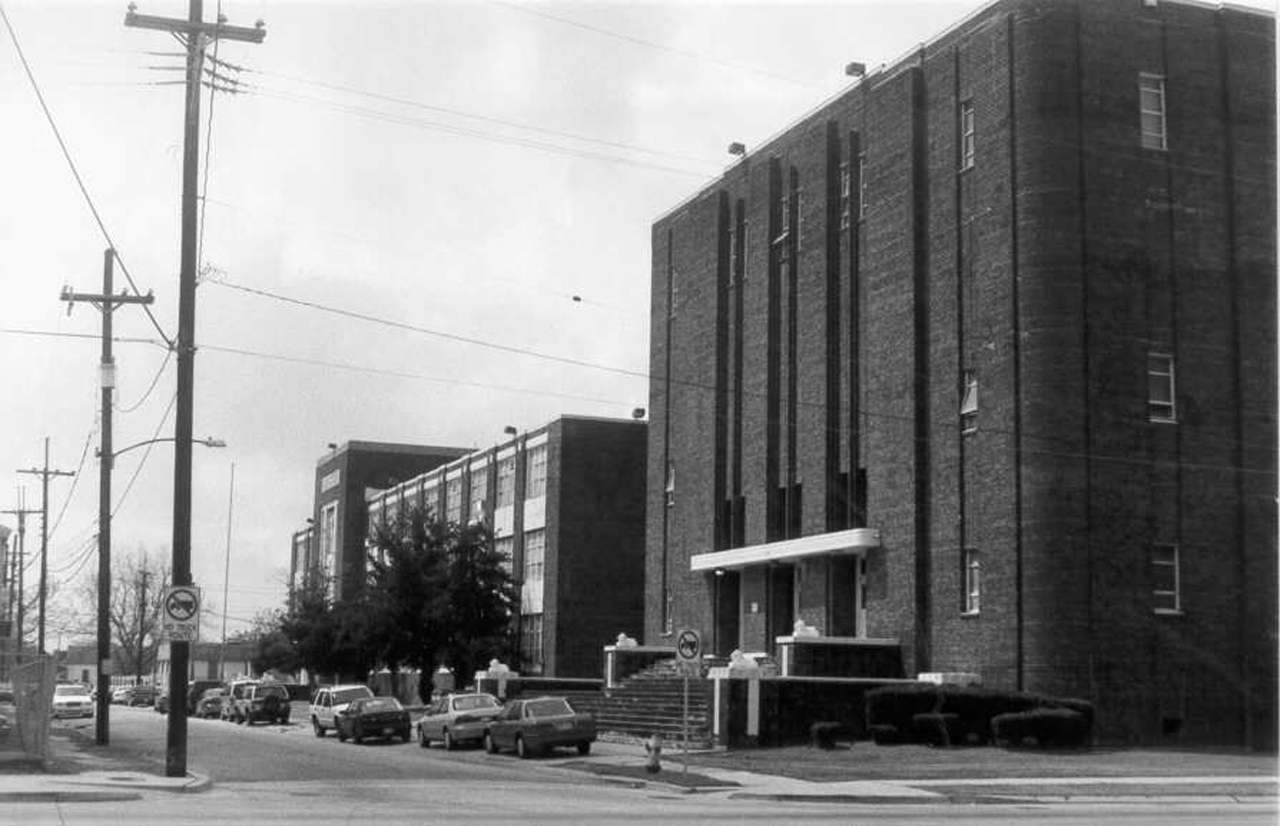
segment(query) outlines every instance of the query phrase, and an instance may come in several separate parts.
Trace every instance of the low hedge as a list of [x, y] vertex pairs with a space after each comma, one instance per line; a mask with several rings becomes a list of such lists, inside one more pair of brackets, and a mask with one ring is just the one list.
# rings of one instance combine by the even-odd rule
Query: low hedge
[[996, 739], [1015, 747], [1027, 744], [1029, 740], [1042, 747], [1078, 747], [1087, 743], [1092, 721], [1079, 711], [1063, 707], [1051, 708], [1039, 708], [1024, 712], [1000, 714], [992, 719], [991, 724]]
[[1047, 697], [1030, 693], [966, 686], [914, 683], [878, 687], [867, 692], [865, 704], [868, 731], [894, 733], [882, 739], [929, 743], [947, 742], [953, 745], [989, 743], [993, 738], [992, 719], [1000, 715], [1025, 713], [1039, 709], [1060, 709], [1072, 711], [1083, 719], [1087, 729], [1092, 728], [1093, 706], [1085, 700]]

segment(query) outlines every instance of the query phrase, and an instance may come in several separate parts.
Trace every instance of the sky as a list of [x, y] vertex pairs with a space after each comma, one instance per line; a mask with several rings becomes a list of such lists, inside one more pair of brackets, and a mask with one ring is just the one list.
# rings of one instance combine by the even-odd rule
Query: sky
[[[220, 8], [231, 25], [266, 24], [263, 44], [221, 41], [215, 53], [237, 92], [202, 95], [201, 176], [204, 208], [196, 324], [194, 436], [225, 440], [226, 448], [193, 447], [192, 573], [205, 595], [203, 640], [244, 630], [258, 613], [284, 605], [291, 536], [311, 513], [315, 468], [330, 444], [359, 440], [481, 448], [500, 440], [507, 425], [528, 431], [564, 414], [625, 418], [647, 402], [650, 229], [655, 219], [709, 183], [730, 164], [729, 143], [757, 146], [851, 84], [846, 63], [889, 64], [983, 5], [975, 0], [798, 2], [234, 2], [204, 1], [206, 21]], [[59, 300], [64, 285], [84, 294], [101, 292], [104, 248], [117, 249], [116, 287], [155, 293], [150, 316], [137, 304], [116, 310], [114, 447], [172, 436], [176, 365], [163, 343], [177, 332], [183, 98], [180, 45], [167, 33], [123, 26], [127, 2], [0, 1], [13, 31], [0, 30], [0, 432], [0, 509], [41, 508], [40, 478], [16, 471], [41, 466], [46, 436], [51, 467], [79, 474], [49, 480], [49, 649], [72, 643], [93, 618], [81, 594], [97, 567], [100, 312]], [[173, 506], [173, 444], [161, 442], [120, 454], [113, 473], [112, 553], [170, 560]], [[27, 519], [28, 595], [38, 580], [39, 515]], [[188, 4], [177, 0], [138, 0], [138, 13], [186, 18]], [[17, 53], [16, 38], [70, 159], [69, 164]]]

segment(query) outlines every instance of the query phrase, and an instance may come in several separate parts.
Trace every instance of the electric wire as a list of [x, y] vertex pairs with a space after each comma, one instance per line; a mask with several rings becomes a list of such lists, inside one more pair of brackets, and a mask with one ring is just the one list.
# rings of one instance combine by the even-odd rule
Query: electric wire
[[123, 414], [131, 413], [137, 410], [150, 396], [157, 385], [160, 378], [163, 374], [172, 357], [173, 351], [167, 349], [165, 357], [161, 365], [153, 377], [147, 389], [139, 400], [131, 406], [125, 407], [116, 406], [117, 411]]
[[111, 518], [115, 518], [125, 501], [148, 459], [161, 430], [164, 426], [170, 415], [176, 402], [177, 394], [175, 393], [167, 406], [163, 415], [145, 448], [142, 456], [135, 468], [125, 488], [118, 498], [116, 503], [111, 512]]
[[[46, 102], [3, 5], [0, 5], [0, 17], [4, 22], [23, 68], [66, 161], [87, 205], [97, 224], [107, 244], [114, 252], [115, 258], [135, 294], [142, 295], [118, 250], [96, 206], [93, 201]], [[149, 306], [142, 305], [153, 326], [171, 348], [174, 343], [159, 324]]]
[[713, 64], [739, 72], [746, 72], [770, 79], [813, 89], [826, 90], [825, 86], [788, 77], [746, 65], [732, 62], [702, 54], [691, 50], [685, 50], [622, 33], [550, 13], [534, 7], [532, 4], [507, 2], [503, 0], [490, 0], [493, 4], [630, 43]]
[[[196, 261], [196, 273], [199, 274], [203, 265], [203, 254], [206, 225], [207, 198], [209, 181], [216, 88], [210, 84], [209, 93], [208, 114], [206, 124], [205, 150], [200, 198], [199, 228]], [[222, 0], [218, 0], [215, 18], [218, 26], [222, 26]], [[216, 64], [220, 40], [215, 33], [212, 61]]]
[[77, 469], [71, 479], [71, 483], [58, 515], [48, 533], [48, 538], [51, 543], [62, 521], [64, 516], [77, 488], [84, 466], [92, 439], [100, 430], [101, 422], [96, 412], [94, 423], [87, 435]]

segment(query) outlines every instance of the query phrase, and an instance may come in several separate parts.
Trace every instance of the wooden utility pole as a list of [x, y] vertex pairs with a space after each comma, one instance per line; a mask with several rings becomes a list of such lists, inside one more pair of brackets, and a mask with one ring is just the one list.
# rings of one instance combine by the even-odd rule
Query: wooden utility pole
[[[190, 552], [194, 342], [197, 245], [200, 92], [205, 48], [212, 39], [224, 39], [261, 43], [266, 33], [261, 21], [253, 28], [229, 26], [221, 19], [212, 24], [203, 22], [203, 0], [190, 0], [187, 20], [137, 14], [132, 3], [125, 17], [125, 25], [168, 32], [184, 40], [187, 50], [184, 131], [184, 155], [182, 200], [179, 308], [179, 324], [177, 336], [177, 387], [175, 433], [174, 500], [172, 558], [172, 586], [192, 585]], [[187, 685], [190, 649], [189, 641], [171, 640], [170, 700], [166, 754], [166, 776], [177, 777], [186, 776], [187, 728]]]
[[17, 545], [10, 585], [16, 580], [17, 586], [15, 639], [17, 644], [17, 653], [20, 659], [23, 650], [25, 631], [24, 627], [25, 609], [24, 576], [25, 566], [25, 515], [38, 513], [38, 510], [25, 508], [25, 489], [19, 489], [17, 508], [0, 512], [18, 516]]
[[112, 349], [113, 339], [113, 312], [117, 306], [125, 304], [150, 304], [154, 300], [150, 292], [145, 296], [113, 295], [113, 278], [114, 250], [109, 248], [104, 253], [103, 286], [101, 294], [85, 294], [73, 292], [69, 287], [64, 288], [61, 298], [68, 303], [68, 314], [76, 301], [90, 302], [102, 312], [102, 335], [100, 365], [101, 412], [99, 515], [98, 519], [97, 646], [95, 738], [97, 745], [107, 745], [109, 741], [110, 696], [105, 687], [110, 685], [112, 672], [110, 623], [111, 539], [111, 475], [114, 458], [113, 448], [112, 395], [115, 383], [115, 367]]
[[45, 650], [46, 603], [47, 593], [48, 561], [48, 485], [50, 477], [75, 476], [74, 472], [49, 469], [49, 437], [44, 439], [44, 465], [42, 469], [17, 470], [17, 472], [42, 476], [42, 507], [40, 574], [37, 655], [43, 655]]

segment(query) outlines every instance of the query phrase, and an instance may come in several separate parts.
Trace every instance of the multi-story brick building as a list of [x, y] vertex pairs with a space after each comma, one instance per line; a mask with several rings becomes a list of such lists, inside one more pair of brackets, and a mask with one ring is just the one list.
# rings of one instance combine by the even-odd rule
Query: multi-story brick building
[[715, 182], [659, 219], [654, 226], [645, 642], [660, 643], [677, 627], [699, 628], [714, 649], [772, 652], [800, 618], [828, 637], [896, 643], [907, 671], [974, 671], [988, 684], [1093, 699], [1103, 739], [1257, 742], [1275, 738], [1277, 680], [1275, 31], [1271, 14], [1224, 5], [1162, 0], [995, 0], [897, 62], [881, 68], [744, 157]]
[[510, 561], [510, 573], [520, 584], [519, 627], [520, 663], [510, 665], [524, 674], [552, 677], [599, 677], [603, 672], [603, 648], [621, 633], [634, 634], [643, 626], [646, 428], [643, 421], [564, 416], [540, 428], [510, 438], [490, 449], [477, 451], [367, 498], [369, 525], [392, 517], [403, 507], [424, 507], [453, 523], [484, 521], [492, 531], [496, 548]]
[[317, 463], [313, 514], [307, 527], [292, 535], [290, 590], [303, 586], [309, 576], [320, 576], [336, 598], [350, 598], [361, 586], [365, 570], [368, 527], [365, 501], [368, 491], [384, 489], [467, 454], [467, 449], [358, 441], [335, 444]]

